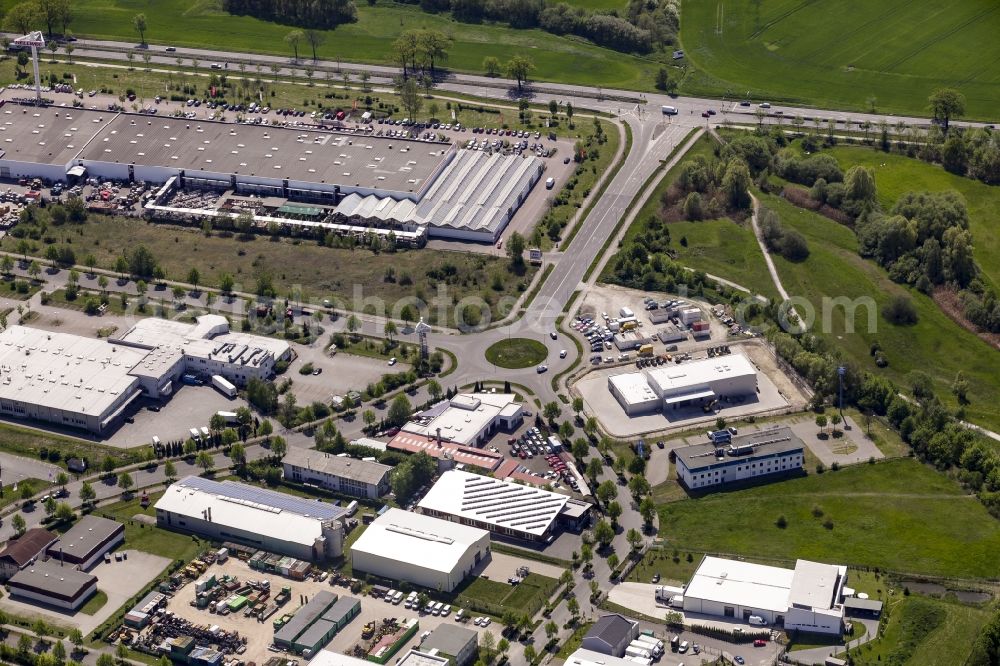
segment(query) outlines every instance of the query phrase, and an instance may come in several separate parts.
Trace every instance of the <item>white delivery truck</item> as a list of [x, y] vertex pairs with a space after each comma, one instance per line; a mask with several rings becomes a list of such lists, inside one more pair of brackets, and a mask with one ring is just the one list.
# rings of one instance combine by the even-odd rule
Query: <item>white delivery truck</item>
[[662, 641], [652, 636], [641, 634], [633, 641], [633, 645], [637, 642], [648, 645], [655, 655], [659, 655], [663, 653], [664, 645]]
[[225, 423], [228, 425], [235, 425], [239, 423], [238, 415], [234, 412], [222, 411], [218, 411], [216, 414], [224, 419]]
[[664, 105], [661, 108], [663, 115], [678, 115], [678, 109], [673, 106]]
[[237, 394], [237, 390], [236, 386], [220, 375], [213, 375], [211, 379], [213, 386], [222, 394], [230, 398], [235, 398]]
[[652, 653], [647, 649], [643, 647], [636, 647], [631, 644], [626, 648], [625, 655], [628, 657], [640, 657], [646, 659], [652, 659]]
[[190, 428], [189, 431], [190, 438], [197, 443], [201, 441], [201, 436], [197, 428]]

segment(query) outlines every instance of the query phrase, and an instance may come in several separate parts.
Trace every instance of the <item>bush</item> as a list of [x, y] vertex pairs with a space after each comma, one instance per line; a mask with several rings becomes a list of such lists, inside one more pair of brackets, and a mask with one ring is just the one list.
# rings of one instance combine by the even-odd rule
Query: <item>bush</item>
[[917, 323], [918, 317], [916, 310], [910, 298], [901, 294], [896, 294], [890, 301], [883, 311], [883, 316], [891, 323], [896, 325], [907, 326]]
[[780, 529], [784, 529], [787, 527], [788, 523], [787, 519], [784, 515], [780, 515], [775, 522], [776, 527]]

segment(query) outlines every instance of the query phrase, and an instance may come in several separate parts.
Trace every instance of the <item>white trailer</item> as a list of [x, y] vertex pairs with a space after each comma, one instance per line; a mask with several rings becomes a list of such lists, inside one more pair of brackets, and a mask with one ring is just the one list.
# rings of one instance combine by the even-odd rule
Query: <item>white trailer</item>
[[638, 664], [642, 666], [651, 666], [652, 662], [652, 659], [637, 657], [624, 657], [624, 660]]
[[648, 645], [655, 655], [663, 654], [664, 646], [662, 641], [652, 636], [644, 635], [640, 634], [632, 643], [633, 646], [639, 643], [644, 645]]
[[224, 419], [225, 423], [228, 425], [235, 425], [239, 423], [238, 415], [234, 412], [222, 411], [218, 411], [216, 414]]
[[235, 398], [237, 394], [237, 390], [236, 386], [220, 375], [213, 375], [211, 379], [213, 386], [222, 394], [230, 398]]
[[648, 648], [649, 647], [637, 647], [632, 644], [630, 644], [626, 649], [625, 653], [626, 657], [640, 657], [646, 659], [652, 659], [652, 654]]

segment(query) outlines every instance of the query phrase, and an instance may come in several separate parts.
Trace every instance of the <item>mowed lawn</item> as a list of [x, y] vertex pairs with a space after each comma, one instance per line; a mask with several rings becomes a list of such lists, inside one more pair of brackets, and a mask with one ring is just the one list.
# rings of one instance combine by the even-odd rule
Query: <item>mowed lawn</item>
[[[599, 47], [579, 39], [560, 37], [538, 30], [513, 30], [503, 26], [462, 24], [445, 16], [422, 12], [417, 6], [381, 1], [373, 7], [366, 2], [357, 2], [359, 21], [327, 32], [325, 42], [318, 50], [319, 58], [386, 65], [393, 65], [391, 43], [405, 30], [423, 28], [439, 29], [453, 40], [447, 67], [481, 74], [483, 58], [494, 55], [504, 61], [516, 54], [529, 55], [536, 65], [532, 78], [623, 88], [632, 87], [650, 89], [656, 67], [652, 62]], [[139, 42], [132, 23], [133, 17], [142, 11], [148, 19], [147, 41], [159, 44], [293, 55], [283, 38], [293, 27], [242, 16], [231, 16], [221, 11], [221, 3], [205, 0], [73, 0], [74, 18], [71, 29], [76, 36]], [[583, 4], [610, 7], [611, 0], [579, 0]], [[0, 7], [6, 13], [19, 0], [1, 0]], [[299, 49], [300, 56], [311, 56], [311, 50], [304, 42]]]
[[997, 223], [1000, 218], [1000, 187], [990, 186], [979, 181], [951, 174], [938, 165], [929, 164], [920, 160], [860, 147], [838, 147], [829, 151], [845, 171], [854, 165], [862, 165], [872, 170], [875, 176], [880, 202], [888, 211], [902, 194], [912, 191], [932, 191], [956, 190], [961, 193], [967, 203], [976, 261], [993, 286], [1000, 285], [1000, 227]]
[[[911, 458], [871, 465], [862, 465], [732, 492], [723, 492], [666, 504], [660, 507], [660, 531], [672, 546], [684, 552], [687, 548], [749, 556], [789, 559], [800, 558], [932, 575], [993, 579], [1000, 564], [1000, 525], [973, 496], [964, 494], [958, 484]], [[788, 526], [781, 530], [774, 524], [783, 514]], [[827, 518], [834, 522], [831, 530], [822, 525]], [[822, 511], [820, 518], [813, 515], [814, 506]]]
[[841, 0], [837, 2], [813, 2], [809, 0], [688, 0], [683, 5], [681, 41], [690, 62], [697, 71], [685, 81], [684, 90], [689, 93], [744, 95], [749, 90], [754, 99], [868, 110], [868, 97], [876, 98], [876, 108], [882, 112], [926, 114], [926, 99], [930, 92], [942, 86], [956, 86], [966, 93], [969, 117], [995, 117], [1000, 94], [1000, 39], [1000, 6], [993, 0], [959, 0], [943, 3], [932, 0]]
[[[1000, 429], [1000, 416], [995, 407], [996, 396], [1000, 394], [1000, 356], [987, 343], [954, 322], [927, 296], [892, 282], [883, 268], [857, 254], [857, 239], [852, 230], [818, 214], [799, 208], [775, 196], [761, 196], [761, 203], [778, 212], [784, 224], [801, 232], [808, 241], [810, 256], [804, 261], [796, 264], [774, 254], [773, 260], [789, 296], [806, 298], [814, 307], [816, 320], [811, 329], [828, 340], [862, 368], [886, 375], [908, 392], [910, 371], [922, 370], [933, 378], [936, 393], [945, 404], [953, 408], [959, 406], [949, 389], [958, 371], [962, 371], [971, 384], [970, 404], [965, 407], [966, 419], [994, 430]], [[918, 314], [918, 322], [912, 326], [895, 326], [879, 314], [895, 294], [904, 294], [911, 298]], [[868, 299], [876, 306], [871, 329], [867, 307], [856, 307], [853, 333], [845, 314], [845, 307], [827, 307], [830, 314], [827, 326], [823, 321], [823, 298], [839, 298]], [[887, 368], [877, 369], [870, 353], [870, 344], [879, 341], [890, 364]]]

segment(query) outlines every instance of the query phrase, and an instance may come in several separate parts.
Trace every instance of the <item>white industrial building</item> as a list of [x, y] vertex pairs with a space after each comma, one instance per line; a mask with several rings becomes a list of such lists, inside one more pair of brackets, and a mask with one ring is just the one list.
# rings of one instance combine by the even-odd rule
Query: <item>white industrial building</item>
[[360, 460], [343, 455], [333, 455], [310, 449], [305, 449], [293, 446], [289, 448], [282, 460], [284, 479], [298, 483], [311, 484], [330, 491], [368, 499], [376, 499], [389, 491], [389, 474], [392, 467], [372, 461]]
[[717, 445], [709, 441], [675, 449], [677, 479], [688, 489], [703, 489], [716, 486], [720, 487], [737, 482], [770, 475], [785, 474], [801, 470], [804, 464], [804, 443], [789, 427], [784, 426], [733, 437], [730, 443]]
[[720, 399], [755, 394], [758, 388], [756, 367], [741, 353], [720, 357], [710, 358], [678, 364], [669, 364], [608, 377], [608, 389], [629, 416], [711, 403]]
[[551, 540], [558, 522], [575, 528], [587, 521], [589, 505], [577, 502], [570, 503], [568, 496], [530, 486], [456, 470], [450, 470], [445, 472], [418, 503], [419, 510], [425, 514], [488, 530], [496, 534], [524, 540], [545, 542]]
[[565, 666], [636, 666], [637, 662], [629, 658], [610, 655], [583, 648], [579, 648], [568, 657], [564, 662]]
[[275, 361], [290, 357], [290, 345], [280, 340], [229, 332], [228, 320], [218, 315], [203, 315], [193, 324], [151, 318], [141, 320], [121, 337], [105, 340], [14, 325], [0, 332], [0, 416], [49, 422], [101, 434], [110, 431], [121, 422], [130, 405], [140, 397], [163, 399], [171, 395], [182, 374], [221, 375], [241, 386], [251, 377], [267, 378], [273, 374]]
[[261, 217], [257, 221], [318, 228], [336, 232], [368, 228], [384, 236], [390, 231], [408, 242], [419, 242], [425, 236], [494, 242], [542, 175], [544, 163], [536, 157], [507, 156], [460, 149], [454, 144], [306, 127], [284, 127], [111, 112], [80, 108], [24, 106], [10, 102], [0, 109], [0, 178], [39, 177], [53, 182], [85, 176], [106, 180], [139, 181], [166, 185], [145, 208], [156, 215], [173, 211], [189, 217], [236, 216], [224, 209], [172, 209], [160, 201], [176, 187], [229, 191], [238, 196], [266, 197], [318, 204], [327, 215], [322, 221]]
[[759, 617], [769, 624], [783, 626], [786, 631], [798, 631], [839, 635], [843, 628], [844, 608], [843, 604], [844, 586], [847, 580], [847, 567], [797, 560], [794, 570], [771, 566], [705, 556], [685, 589], [683, 607], [685, 612], [732, 618], [746, 622], [753, 616]]
[[220, 482], [195, 476], [190, 476], [169, 486], [155, 506], [158, 527], [196, 534], [220, 541], [229, 541], [275, 553], [315, 562], [340, 557], [343, 551], [345, 509], [326, 502], [300, 498], [283, 493], [229, 481]]
[[352, 569], [397, 581], [406, 581], [431, 590], [450, 592], [465, 580], [479, 564], [490, 557], [490, 536], [488, 531], [398, 509], [391, 508], [374, 520], [351, 548]]
[[497, 393], [463, 393], [438, 403], [413, 417], [401, 430], [410, 433], [466, 446], [481, 446], [501, 428], [508, 431], [516, 429], [523, 422], [523, 410], [513, 394]]
[[73, 612], [86, 602], [97, 590], [97, 577], [79, 570], [72, 565], [61, 565], [56, 559], [42, 562], [37, 562], [17, 572], [6, 584], [10, 592], [11, 597], [44, 604]]

